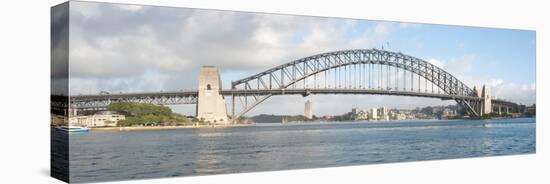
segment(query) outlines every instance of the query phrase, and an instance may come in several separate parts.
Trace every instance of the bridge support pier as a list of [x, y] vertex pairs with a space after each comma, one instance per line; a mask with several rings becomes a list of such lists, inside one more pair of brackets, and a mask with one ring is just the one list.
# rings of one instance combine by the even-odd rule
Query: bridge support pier
[[483, 111], [480, 115], [488, 114], [492, 113], [492, 106], [491, 95], [490, 90], [488, 86], [484, 85], [482, 89], [482, 95], [483, 101], [482, 105]]
[[478, 90], [480, 89], [476, 87], [478, 86], [474, 86], [473, 90], [477, 97], [482, 98], [482, 100], [478, 102], [475, 103], [475, 111], [478, 112], [479, 116], [483, 116], [483, 115], [492, 113], [493, 111], [493, 105], [492, 103], [490, 90], [488, 86], [484, 85], [483, 84], [482, 90]]
[[199, 81], [198, 95], [197, 112], [197, 118], [202, 119], [207, 122], [219, 124], [227, 124], [229, 123], [227, 115], [225, 99], [221, 93], [222, 84], [219, 72], [216, 66], [202, 66], [200, 70]]
[[[474, 105], [474, 109], [479, 115], [480, 116], [484, 115], [483, 114], [483, 102], [478, 101], [473, 103]], [[482, 94], [480, 90], [477, 86], [474, 86], [473, 89], [474, 92], [477, 97], [480, 98], [482, 97]]]

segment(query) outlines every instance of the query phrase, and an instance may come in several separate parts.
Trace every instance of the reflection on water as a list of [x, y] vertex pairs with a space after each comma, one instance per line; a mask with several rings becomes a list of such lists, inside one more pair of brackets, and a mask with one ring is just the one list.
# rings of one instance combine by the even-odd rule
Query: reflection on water
[[50, 155], [51, 162], [50, 169], [50, 173], [52, 177], [57, 178], [65, 182], [69, 182], [69, 138], [68, 134], [62, 132], [58, 132], [52, 127], [50, 131], [50, 137], [51, 142], [50, 147], [51, 150]]
[[82, 182], [197, 175], [323, 167], [440, 159], [531, 153], [535, 153], [535, 119], [512, 119], [477, 121], [413, 121], [369, 123], [361, 122], [318, 123], [308, 124], [265, 124], [247, 127], [190, 129], [151, 131], [117, 132], [93, 132], [70, 135], [70, 174], [71, 182]]

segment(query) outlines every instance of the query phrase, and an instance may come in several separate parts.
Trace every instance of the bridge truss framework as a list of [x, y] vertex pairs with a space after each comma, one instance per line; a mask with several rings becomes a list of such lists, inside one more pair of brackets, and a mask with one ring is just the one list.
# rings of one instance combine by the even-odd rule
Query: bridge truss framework
[[[400, 53], [374, 49], [363, 49], [359, 50], [348, 50], [323, 53], [307, 57], [269, 69], [265, 71], [237, 81], [232, 82], [232, 90], [265, 90], [304, 89], [322, 87], [326, 89], [374, 89], [382, 91], [391, 91], [406, 96], [415, 96], [406, 91], [422, 93], [421, 88], [422, 81], [424, 81], [424, 93], [428, 93], [428, 83], [431, 88], [431, 93], [435, 93], [434, 86], [438, 94], [445, 94], [455, 96], [454, 100], [470, 114], [474, 116], [480, 116], [480, 100], [477, 93], [454, 76], [440, 68], [424, 60]], [[273, 93], [262, 95], [233, 95], [233, 99], [238, 98], [245, 102], [239, 113], [235, 114], [236, 105], [233, 101], [233, 117], [240, 117], [268, 98], [274, 95]], [[331, 77], [326, 77], [328, 72]], [[418, 87], [415, 91], [416, 83]]]
[[[218, 91], [223, 95], [231, 98], [231, 117], [235, 119], [240, 117], [270, 97], [276, 95], [298, 95], [307, 96], [313, 94], [362, 94], [391, 95], [436, 98], [444, 100], [454, 100], [472, 116], [479, 117], [481, 105], [483, 98], [473, 90], [454, 76], [439, 67], [421, 59], [400, 53], [374, 49], [362, 49], [360, 50], [348, 50], [323, 53], [296, 60], [239, 80], [232, 82], [231, 89]], [[83, 95], [76, 95], [69, 98], [70, 107], [82, 110], [101, 110], [113, 102], [129, 102], [148, 103], [162, 105], [197, 104], [198, 91], [175, 91], [173, 92], [131, 93], [117, 94]], [[62, 107], [66, 100], [59, 103], [54, 102], [54, 99], [66, 99], [59, 96], [52, 95], [52, 106]], [[493, 100], [494, 103], [507, 106], [512, 106], [517, 104], [502, 100]]]

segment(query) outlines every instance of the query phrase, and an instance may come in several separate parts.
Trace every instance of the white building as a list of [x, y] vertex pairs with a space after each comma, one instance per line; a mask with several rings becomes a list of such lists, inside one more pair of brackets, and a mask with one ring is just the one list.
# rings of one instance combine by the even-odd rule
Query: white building
[[361, 112], [360, 110], [356, 116], [356, 120], [368, 120], [368, 115], [369, 113], [365, 110], [361, 110]]
[[123, 120], [125, 120], [125, 116], [108, 111], [104, 111], [102, 112], [88, 116], [76, 116], [70, 117], [69, 121], [69, 125], [73, 126], [94, 127], [116, 126], [117, 126], [118, 121]]
[[378, 117], [377, 108], [372, 108], [368, 114], [369, 120], [378, 120]]
[[407, 115], [404, 113], [400, 112], [398, 113], [394, 113], [394, 119], [397, 120], [403, 120], [407, 119]]
[[379, 120], [389, 120], [389, 116], [388, 109], [386, 107], [382, 107], [380, 108], [379, 108], [378, 112], [378, 116]]
[[446, 117], [445, 118], [456, 116], [457, 114], [455, 110], [447, 109], [447, 108], [443, 110], [442, 113], [442, 117]]
[[368, 114], [367, 110], [365, 110], [357, 108], [352, 108], [351, 114], [352, 112], [352, 116], [351, 118], [355, 120], [367, 120], [368, 118]]
[[312, 104], [309, 100], [305, 102], [304, 107], [305, 105], [304, 110], [304, 116], [309, 119], [312, 119], [313, 117], [313, 113]]

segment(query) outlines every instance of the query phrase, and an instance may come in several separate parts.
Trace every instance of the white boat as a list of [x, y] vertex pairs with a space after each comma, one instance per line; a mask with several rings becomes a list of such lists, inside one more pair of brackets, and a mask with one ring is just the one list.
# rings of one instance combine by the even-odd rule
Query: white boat
[[89, 132], [90, 128], [86, 127], [74, 126], [58, 126], [60, 127], [56, 127], [57, 132], [58, 131], [67, 132]]

